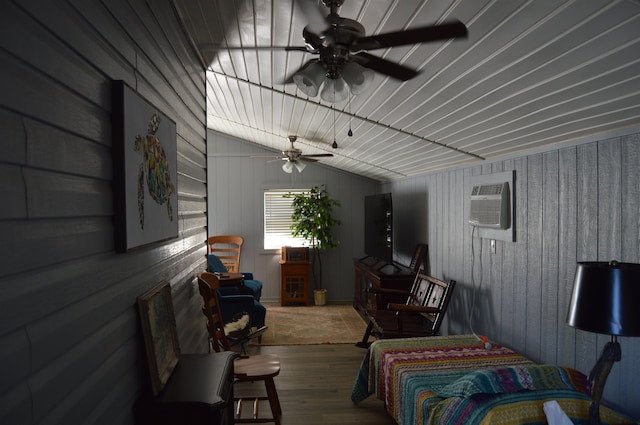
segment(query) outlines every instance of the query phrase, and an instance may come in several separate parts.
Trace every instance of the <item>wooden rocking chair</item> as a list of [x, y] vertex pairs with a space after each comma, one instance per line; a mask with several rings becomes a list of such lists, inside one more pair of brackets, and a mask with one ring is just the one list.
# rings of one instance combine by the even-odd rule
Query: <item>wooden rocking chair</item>
[[[236, 383], [263, 381], [266, 389], [267, 396], [250, 397], [253, 401], [253, 414], [250, 419], [242, 415], [242, 408], [245, 398], [238, 396], [234, 396], [235, 404], [235, 418], [234, 423], [256, 423], [273, 422], [277, 425], [280, 425], [282, 411], [274, 381], [274, 377], [280, 374], [280, 360], [278, 355], [265, 355], [242, 356], [234, 360], [234, 375]], [[231, 351], [232, 344], [225, 333], [217, 292], [219, 283], [216, 277], [208, 281], [198, 279], [199, 290], [204, 302], [202, 310], [207, 319], [207, 329], [210, 336], [210, 344], [215, 352]], [[259, 417], [259, 404], [260, 400], [268, 400], [272, 414], [270, 418]]]
[[368, 321], [368, 325], [361, 341], [355, 345], [364, 348], [369, 346], [369, 337], [373, 336], [379, 339], [437, 335], [445, 313], [453, 290], [455, 286], [455, 281], [451, 280], [447, 282], [419, 272], [417, 273], [410, 292], [386, 288], [370, 288], [370, 292], [382, 294], [404, 294], [407, 298], [405, 304], [389, 303], [386, 309], [372, 309], [365, 312]]

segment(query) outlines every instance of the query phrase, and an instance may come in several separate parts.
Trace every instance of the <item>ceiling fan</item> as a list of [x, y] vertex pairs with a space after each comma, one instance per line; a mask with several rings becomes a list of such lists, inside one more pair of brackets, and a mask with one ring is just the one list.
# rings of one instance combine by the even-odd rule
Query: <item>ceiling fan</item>
[[366, 36], [364, 27], [358, 21], [338, 16], [337, 9], [342, 5], [344, 0], [322, 0], [323, 4], [331, 10], [327, 17], [322, 17], [321, 12], [313, 0], [298, 0], [310, 21], [303, 31], [304, 47], [286, 47], [285, 50], [297, 50], [319, 55], [318, 59], [312, 59], [306, 63], [294, 74], [293, 79], [297, 75], [314, 64], [321, 65], [328, 79], [337, 79], [350, 69], [353, 63], [401, 81], [406, 81], [416, 76], [418, 72], [411, 68], [370, 54], [365, 51], [404, 45], [463, 37], [467, 36], [467, 27], [459, 21], [455, 20], [439, 24], [398, 31]]
[[282, 167], [285, 172], [292, 173], [294, 165], [300, 173], [307, 166], [302, 162], [317, 162], [319, 157], [333, 157], [333, 154], [329, 153], [304, 155], [301, 149], [299, 149], [294, 146], [294, 142], [297, 140], [297, 136], [291, 134], [288, 138], [290, 143], [290, 147], [282, 151], [282, 155], [251, 156], [254, 158], [272, 158], [281, 159], [285, 162]]

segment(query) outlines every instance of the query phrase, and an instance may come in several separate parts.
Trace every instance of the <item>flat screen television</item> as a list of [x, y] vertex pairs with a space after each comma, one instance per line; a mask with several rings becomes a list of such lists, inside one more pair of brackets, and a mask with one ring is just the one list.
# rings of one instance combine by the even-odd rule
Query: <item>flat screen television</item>
[[378, 260], [386, 262], [390, 264], [393, 262], [393, 231], [392, 202], [391, 193], [382, 193], [384, 194], [369, 195], [365, 197], [365, 254]]

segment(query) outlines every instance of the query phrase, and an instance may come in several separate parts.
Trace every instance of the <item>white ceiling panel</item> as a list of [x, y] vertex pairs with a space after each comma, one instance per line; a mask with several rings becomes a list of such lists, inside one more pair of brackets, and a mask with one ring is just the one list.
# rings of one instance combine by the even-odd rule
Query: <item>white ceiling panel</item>
[[[469, 29], [467, 38], [406, 45], [367, 51], [374, 55], [419, 70], [418, 76], [403, 83], [378, 72], [365, 92], [333, 105], [318, 97], [309, 98], [287, 80], [304, 64], [318, 55], [300, 51], [285, 51], [284, 46], [304, 46], [302, 31], [320, 8], [325, 16], [330, 10], [312, 0], [174, 0], [187, 30], [207, 69], [207, 126], [212, 129], [279, 152], [288, 146], [287, 135], [298, 135], [296, 145], [304, 154], [333, 153], [333, 158], [320, 158], [321, 163], [381, 181], [387, 181], [456, 165], [465, 164], [575, 138], [640, 124], [640, 0], [594, 0], [572, 1], [548, 0], [346, 0], [337, 11], [341, 17], [353, 19], [363, 25], [368, 35], [404, 30], [458, 18]], [[333, 150], [334, 133], [338, 148]]]

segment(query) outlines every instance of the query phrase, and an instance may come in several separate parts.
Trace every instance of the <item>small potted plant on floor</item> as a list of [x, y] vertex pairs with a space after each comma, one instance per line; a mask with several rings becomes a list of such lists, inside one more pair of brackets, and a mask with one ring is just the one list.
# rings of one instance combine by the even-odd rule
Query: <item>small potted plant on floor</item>
[[340, 243], [332, 233], [333, 227], [342, 223], [333, 217], [333, 208], [341, 206], [339, 201], [332, 199], [326, 190], [324, 185], [312, 187], [309, 192], [297, 194], [290, 193], [283, 196], [293, 198], [292, 205], [293, 212], [291, 217], [293, 222], [291, 229], [293, 237], [301, 237], [305, 239], [311, 248], [311, 262], [312, 278], [314, 282], [314, 300], [317, 305], [326, 304], [326, 289], [322, 289], [322, 269], [320, 252], [330, 248], [334, 248]]

